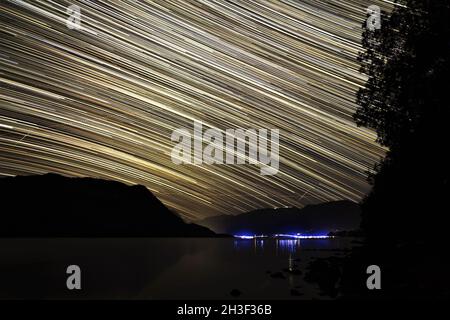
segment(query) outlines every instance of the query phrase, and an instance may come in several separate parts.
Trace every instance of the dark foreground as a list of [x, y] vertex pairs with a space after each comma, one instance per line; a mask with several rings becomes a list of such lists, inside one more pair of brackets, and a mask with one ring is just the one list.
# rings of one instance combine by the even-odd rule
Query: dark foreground
[[[308, 275], [311, 264], [318, 259], [330, 258], [338, 259], [346, 256], [355, 244], [349, 239], [305, 240], [277, 240], [271, 239], [262, 241], [213, 238], [209, 239], [193, 238], [125, 238], [119, 239], [105, 238], [101, 239], [49, 238], [45, 239], [0, 239], [0, 298], [5, 299], [211, 299], [326, 299], [338, 297], [335, 292], [327, 290], [326, 286], [322, 288]], [[81, 269], [81, 290], [67, 290], [66, 281], [69, 276], [66, 272], [68, 265], [78, 265]], [[289, 259], [291, 259], [291, 270], [289, 270]]]

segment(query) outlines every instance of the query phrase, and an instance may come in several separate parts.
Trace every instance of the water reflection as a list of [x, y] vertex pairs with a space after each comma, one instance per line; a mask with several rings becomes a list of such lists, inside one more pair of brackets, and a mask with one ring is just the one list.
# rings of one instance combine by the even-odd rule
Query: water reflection
[[275, 253], [276, 255], [280, 254], [284, 255], [289, 254], [294, 254], [300, 251], [301, 241], [300, 239], [275, 239], [277, 240], [269, 239], [235, 239], [234, 242], [234, 249], [238, 252], [243, 251], [247, 252], [253, 250], [254, 253], [263, 252], [267, 249], [268, 250], [273, 250], [273, 246], [275, 245]]
[[[317, 286], [304, 281], [303, 276], [294, 271], [299, 270], [304, 275], [308, 263], [314, 259], [338, 255], [340, 250], [352, 246], [350, 240], [346, 242], [342, 239], [276, 239], [270, 238], [245, 240], [224, 238], [212, 239], [181, 238], [149, 239], [142, 238], [122, 239], [69, 239], [0, 239], [0, 298], [17, 299], [177, 299], [231, 299], [230, 291], [235, 288], [243, 292], [242, 299], [290, 299], [321, 298]], [[67, 289], [66, 284], [67, 277], [66, 269], [69, 264], [78, 264], [82, 270], [82, 291], [75, 293]]]
[[277, 251], [286, 252], [290, 254], [293, 254], [300, 250], [300, 240], [298, 239], [293, 240], [289, 239], [290, 240], [282, 239], [284, 240], [278, 239], [280, 240], [276, 240]]

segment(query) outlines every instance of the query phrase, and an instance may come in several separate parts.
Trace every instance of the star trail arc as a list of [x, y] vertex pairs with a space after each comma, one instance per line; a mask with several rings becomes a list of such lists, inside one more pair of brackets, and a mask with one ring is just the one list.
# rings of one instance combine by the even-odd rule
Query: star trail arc
[[[365, 77], [358, 72], [357, 54], [360, 49], [361, 27], [368, 5], [375, 4], [386, 10], [392, 5], [388, 2], [355, 0], [347, 1], [237, 1], [169, 1], [1, 1], [0, 7], [0, 176], [54, 172], [70, 176], [88, 176], [146, 185], [164, 203], [188, 220], [223, 213], [235, 213], [264, 207], [303, 206], [307, 204], [340, 199], [359, 200], [369, 191], [365, 174], [384, 154], [385, 150], [375, 143], [375, 133], [363, 128], [357, 128], [352, 119], [356, 91], [364, 85]], [[174, 144], [170, 138], [172, 131], [180, 127], [190, 128], [196, 119], [205, 126], [222, 129], [272, 128], [280, 130], [280, 169], [276, 176], [261, 176], [257, 167], [249, 165], [174, 165], [169, 154]], [[73, 4], [81, 7], [81, 30], [72, 30], [66, 27], [67, 7]]]

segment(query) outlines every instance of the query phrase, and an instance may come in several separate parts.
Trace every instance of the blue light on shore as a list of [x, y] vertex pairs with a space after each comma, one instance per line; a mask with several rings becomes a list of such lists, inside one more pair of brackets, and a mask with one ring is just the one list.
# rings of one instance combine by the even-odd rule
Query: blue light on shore
[[322, 235], [302, 235], [298, 233], [296, 234], [275, 234], [274, 237], [277, 238], [284, 238], [301, 239], [324, 239], [331, 238], [334, 236]]
[[268, 238], [268, 236], [266, 235], [234, 235], [235, 238], [246, 239], [253, 239]]
[[[298, 233], [296, 234], [275, 234], [270, 237], [275, 238], [280, 238], [301, 239], [324, 239], [333, 238], [333, 236], [325, 235], [322, 234], [318, 235], [303, 235]], [[270, 236], [262, 235], [234, 235], [235, 238], [244, 239], [251, 239], [266, 238]]]
[[235, 238], [246, 239], [252, 239], [256, 238], [254, 236], [246, 235], [234, 235]]

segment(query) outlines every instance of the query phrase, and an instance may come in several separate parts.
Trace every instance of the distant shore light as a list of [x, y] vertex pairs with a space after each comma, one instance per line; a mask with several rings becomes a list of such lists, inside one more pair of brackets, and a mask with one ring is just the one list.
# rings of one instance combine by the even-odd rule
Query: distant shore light
[[261, 235], [234, 235], [235, 238], [244, 239], [248, 239], [267, 238], [282, 238], [303, 239], [325, 239], [334, 238], [334, 236], [324, 235], [302, 235], [298, 233], [294, 234], [275, 234], [271, 236]]

